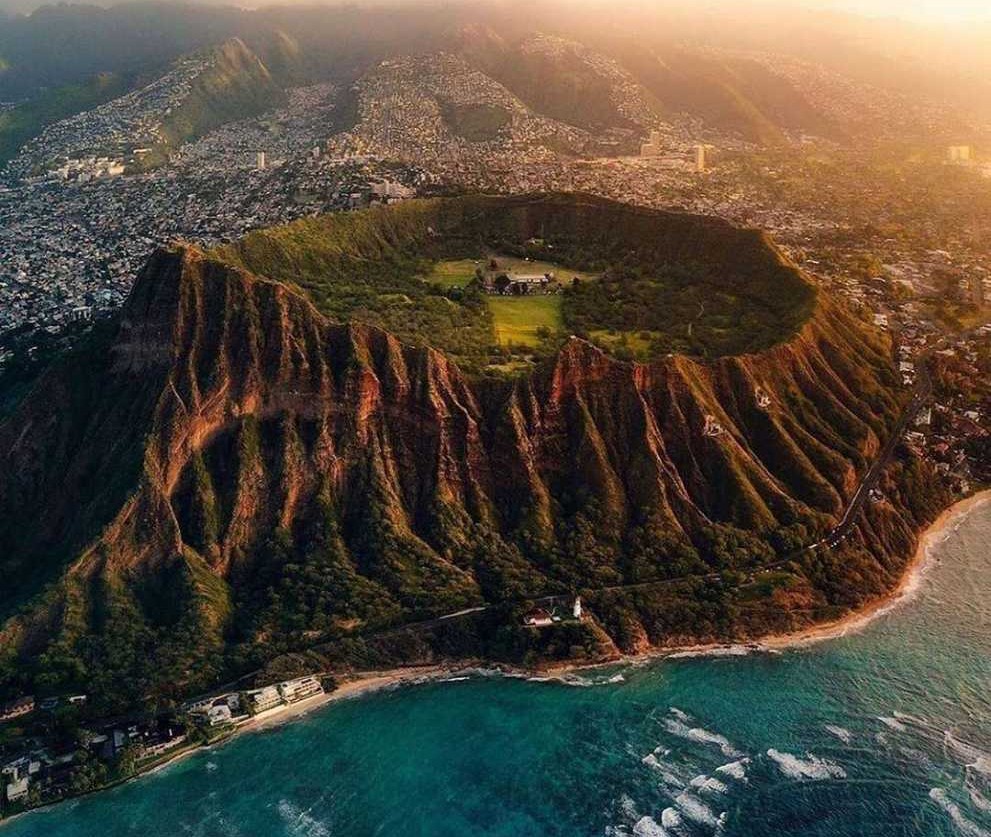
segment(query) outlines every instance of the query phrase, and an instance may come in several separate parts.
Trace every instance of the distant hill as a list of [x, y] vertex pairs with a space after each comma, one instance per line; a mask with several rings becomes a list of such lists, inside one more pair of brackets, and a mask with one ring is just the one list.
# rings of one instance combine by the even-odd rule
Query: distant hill
[[15, 101], [33, 97], [45, 90], [78, 83], [102, 73], [140, 76], [164, 70], [179, 55], [221, 43], [237, 33], [241, 13], [233, 9], [210, 9], [206, 7], [147, 3], [123, 5], [108, 9], [83, 5], [46, 6], [29, 15], [0, 22], [0, 58], [8, 67], [0, 76], [0, 101]]
[[[842, 141], [885, 132], [920, 133], [909, 112], [900, 121], [890, 107], [875, 113], [873, 102], [890, 94], [938, 103], [949, 111], [940, 123], [967, 132], [966, 114], [986, 106], [987, 72], [983, 72], [976, 35], [953, 40], [899, 25], [883, 29], [858, 19], [806, 11], [762, 9], [748, 17], [728, 3], [716, 16], [683, 5], [676, 14], [663, 3], [639, 18], [587, 9], [577, 11], [546, 0], [527, 7], [462, 4], [442, 8], [412, 4], [393, 7], [271, 7], [250, 12], [225, 6], [131, 3], [107, 8], [76, 5], [46, 6], [30, 15], [0, 19], [0, 100], [26, 106], [0, 126], [0, 154], [6, 155], [48, 123], [104, 101], [106, 78], [125, 91], [159, 76], [180, 56], [238, 38], [256, 54], [279, 86], [332, 79], [344, 91], [384, 59], [457, 50], [536, 113], [594, 132], [628, 132], [636, 135], [609, 139], [632, 151], [653, 119], [686, 113], [707, 130], [765, 145], [778, 145], [801, 133]], [[846, 80], [833, 89], [812, 77], [806, 90], [773, 70], [776, 54]], [[476, 113], [464, 123], [469, 135], [491, 135], [493, 114]], [[841, 100], [835, 112], [812, 93]], [[460, 117], [452, 113], [456, 133]]]
[[591, 130], [622, 127], [637, 127], [622, 113], [616, 98], [617, 87], [615, 78], [611, 78], [584, 55], [580, 44], [530, 38], [512, 45], [491, 31], [470, 27], [462, 33], [461, 49], [469, 61], [506, 87], [533, 111], [569, 124]]
[[0, 167], [15, 156], [22, 146], [37, 135], [48, 125], [97, 106], [113, 99], [129, 91], [134, 85], [132, 78], [108, 73], [102, 73], [89, 80], [78, 84], [71, 84], [53, 89], [38, 97], [10, 109], [0, 112]]
[[226, 42], [211, 52], [211, 67], [196, 77], [181, 104], [163, 120], [163, 131], [170, 145], [176, 146], [186, 141], [203, 135], [224, 123], [257, 115], [275, 106], [284, 98], [284, 93], [265, 64], [237, 37]]
[[491, 27], [467, 26], [460, 32], [460, 48], [471, 62], [503, 84], [535, 112], [590, 130], [641, 127], [620, 107], [621, 88], [640, 84], [644, 112], [660, 117], [682, 112], [696, 118], [713, 131], [734, 134], [754, 143], [770, 145], [784, 144], [788, 130], [839, 139], [843, 133], [787, 80], [755, 61], [738, 58], [718, 57], [684, 48], [654, 49], [628, 37], [594, 36], [584, 43], [527, 38], [517, 43], [501, 36]]
[[823, 114], [816, 110], [790, 82], [753, 60], [712, 57], [682, 49], [657, 54], [628, 43], [616, 49], [623, 63], [656, 98], [666, 111], [687, 113], [698, 118], [710, 129], [738, 135], [746, 140], [763, 145], [777, 145], [786, 141], [785, 131], [804, 132], [826, 138], [840, 138], [844, 133]]

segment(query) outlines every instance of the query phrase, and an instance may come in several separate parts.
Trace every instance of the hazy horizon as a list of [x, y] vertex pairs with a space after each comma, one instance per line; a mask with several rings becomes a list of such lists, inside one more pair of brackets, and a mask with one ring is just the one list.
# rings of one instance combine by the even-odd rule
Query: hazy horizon
[[[991, 22], [991, 6], [984, 0], [857, 0], [800, 0], [799, 5], [809, 9], [829, 10], [869, 18], [894, 18], [908, 22], [936, 24], [954, 24], [980, 22]], [[246, 8], [260, 8], [272, 5], [415, 5], [422, 0], [297, 0], [231, 0], [175, 0], [179, 3], [186, 2], [191, 5], [216, 5]], [[0, 0], [0, 13], [27, 14], [43, 6], [56, 5], [83, 5], [109, 7], [124, 4], [119, 2], [84, 2], [54, 3], [47, 0]], [[750, 5], [763, 7], [777, 5], [794, 8], [794, 4], [762, 0], [750, 0]], [[577, 6], [603, 5], [599, 0], [574, 0]], [[649, 8], [655, 4], [634, 1], [631, 6], [641, 5]], [[728, 0], [715, 0], [701, 5], [717, 5]], [[129, 0], [129, 2], [159, 2], [162, 0]], [[727, 3], [735, 9], [740, 9], [741, 3]]]

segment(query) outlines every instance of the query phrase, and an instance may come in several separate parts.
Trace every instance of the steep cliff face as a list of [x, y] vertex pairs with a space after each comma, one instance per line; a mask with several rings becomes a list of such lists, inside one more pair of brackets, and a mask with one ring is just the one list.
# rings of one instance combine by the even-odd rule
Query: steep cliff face
[[[410, 347], [371, 325], [331, 323], [299, 292], [183, 245], [158, 252], [145, 267], [114, 330], [52, 370], [0, 432], [0, 457], [8, 465], [0, 484], [0, 567], [9, 580], [1, 597], [8, 681], [38, 679], [52, 687], [83, 682], [98, 692], [124, 691], [128, 699], [192, 688], [318, 642], [339, 650], [381, 630], [488, 602], [510, 602], [573, 589], [598, 597], [599, 619], [624, 648], [674, 637], [738, 632], [731, 613], [713, 621], [685, 611], [680, 623], [660, 625], [650, 602], [635, 605], [599, 591], [620, 585], [729, 572], [727, 587], [744, 586], [745, 575], [819, 536], [835, 523], [897, 416], [900, 400], [885, 345], [844, 310], [820, 296], [813, 314], [793, 339], [760, 353], [706, 363], [676, 356], [648, 365], [621, 363], [575, 338], [538, 372], [511, 382], [468, 377], [438, 350]], [[807, 618], [839, 600], [796, 565], [786, 580], [760, 597], [762, 613], [788, 614], [799, 603]], [[912, 516], [895, 511], [900, 532], [911, 532]]]

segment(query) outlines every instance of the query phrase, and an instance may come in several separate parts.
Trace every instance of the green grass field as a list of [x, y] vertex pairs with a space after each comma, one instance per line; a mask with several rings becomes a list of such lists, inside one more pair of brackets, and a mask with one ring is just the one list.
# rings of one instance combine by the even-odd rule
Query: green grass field
[[438, 284], [445, 288], [456, 286], [463, 287], [469, 283], [475, 274], [476, 267], [481, 266], [485, 262], [468, 259], [437, 262], [430, 273], [424, 280], [430, 284]]
[[625, 347], [637, 360], [646, 360], [650, 358], [651, 341], [661, 335], [659, 332], [643, 331], [636, 332], [630, 331], [622, 331], [612, 332], [605, 330], [592, 330], [588, 335], [591, 341], [598, 346], [608, 352], [613, 352]]
[[536, 331], [543, 326], [553, 333], [564, 329], [561, 307], [561, 298], [558, 294], [551, 296], [530, 296], [512, 297], [492, 296], [487, 299], [493, 318], [497, 341], [501, 346], [516, 345], [536, 348], [541, 344]]

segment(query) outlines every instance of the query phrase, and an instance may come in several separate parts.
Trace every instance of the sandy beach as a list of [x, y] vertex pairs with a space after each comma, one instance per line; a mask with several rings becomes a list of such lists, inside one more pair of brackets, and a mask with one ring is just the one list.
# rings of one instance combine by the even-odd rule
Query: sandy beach
[[921, 587], [921, 583], [932, 564], [932, 547], [940, 541], [955, 522], [983, 503], [991, 502], [991, 489], [976, 494], [947, 508], [920, 536], [916, 551], [904, 570], [898, 585], [888, 594], [841, 619], [817, 625], [794, 633], [769, 637], [759, 640], [760, 646], [778, 650], [815, 643], [848, 635], [862, 630], [876, 619], [909, 602], [917, 595]]
[[420, 667], [406, 667], [387, 671], [362, 673], [351, 678], [340, 680], [333, 692], [319, 694], [279, 709], [263, 716], [251, 718], [237, 728], [235, 735], [246, 732], [257, 731], [279, 726], [310, 713], [330, 703], [355, 697], [405, 684], [438, 678], [451, 673], [452, 665], [432, 665]]

